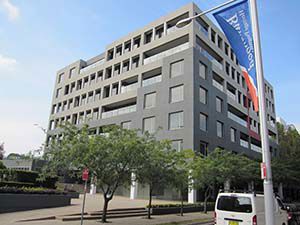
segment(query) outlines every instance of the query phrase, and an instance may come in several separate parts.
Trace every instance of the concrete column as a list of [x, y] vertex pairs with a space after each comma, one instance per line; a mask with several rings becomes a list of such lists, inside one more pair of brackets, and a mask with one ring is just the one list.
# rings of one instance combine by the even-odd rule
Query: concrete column
[[118, 84], [118, 94], [121, 94], [121, 81], [119, 81]]
[[[194, 180], [191, 180], [191, 183], [189, 188], [188, 189], [188, 203], [196, 203], [197, 199], [197, 194], [196, 190], [192, 187], [194, 182]], [[189, 177], [188, 179], [190, 179]]]
[[138, 184], [135, 178], [136, 178], [135, 174], [133, 172], [131, 175], [131, 179], [130, 194], [130, 199], [133, 200], [137, 198], [138, 188]]
[[190, 204], [196, 203], [197, 198], [197, 194], [195, 189], [189, 189], [188, 196], [188, 203], [192, 203]]
[[230, 190], [230, 180], [229, 179], [225, 181], [224, 184], [224, 190], [226, 191]]
[[248, 182], [248, 189], [249, 191], [253, 191], [254, 189], [254, 182], [252, 181], [250, 182]]
[[156, 40], [155, 39], [155, 28], [153, 28], [152, 31], [152, 41]]
[[164, 36], [167, 36], [167, 24], [168, 23], [164, 22]]

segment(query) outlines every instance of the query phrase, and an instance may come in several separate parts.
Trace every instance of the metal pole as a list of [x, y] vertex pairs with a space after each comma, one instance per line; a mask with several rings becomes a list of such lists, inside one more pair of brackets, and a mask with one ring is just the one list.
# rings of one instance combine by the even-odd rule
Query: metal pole
[[250, 0], [251, 17], [251, 21], [253, 30], [254, 52], [255, 52], [257, 77], [258, 89], [260, 123], [261, 138], [262, 148], [262, 159], [264, 164], [265, 162], [267, 172], [266, 177], [264, 180], [264, 191], [265, 211], [265, 215], [266, 225], [274, 225], [274, 199], [271, 166], [271, 158], [269, 148], [268, 130], [267, 127], [265, 98], [264, 81], [263, 68], [261, 51], [260, 38], [258, 19], [257, 8], [256, 0]]
[[199, 17], [206, 14], [218, 9], [234, 2], [238, 0], [231, 0], [229, 1], [228, 1], [212, 8], [208, 10], [204, 11], [199, 14], [195, 16], [191, 17], [193, 19], [197, 17]]
[[183, 22], [188, 22], [188, 23], [192, 21], [194, 19], [198, 17], [200, 17], [206, 14], [218, 9], [223, 7], [236, 1], [238, 0], [231, 0], [229, 1], [228, 1], [212, 8], [208, 10], [202, 12], [194, 16], [187, 18], [181, 20], [177, 22], [176, 26], [179, 27], [179, 25]]
[[84, 192], [84, 196], [83, 201], [81, 215], [81, 225], [83, 225], [83, 218], [84, 212], [85, 202], [86, 196], [87, 184], [87, 180], [85, 180]]

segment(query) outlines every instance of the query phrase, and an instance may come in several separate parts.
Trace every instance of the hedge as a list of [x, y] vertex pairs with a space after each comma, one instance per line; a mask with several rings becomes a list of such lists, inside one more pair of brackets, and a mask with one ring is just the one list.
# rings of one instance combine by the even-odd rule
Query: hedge
[[[152, 208], [172, 208], [181, 207], [181, 204], [156, 204], [152, 205]], [[197, 203], [193, 204], [183, 204], [183, 207], [203, 207], [204, 204], [202, 203]], [[207, 206], [213, 206], [216, 204], [213, 202], [207, 202]], [[145, 206], [148, 208], [149, 206], [150, 205]]]
[[35, 187], [36, 185], [35, 183], [23, 182], [6, 181], [1, 181], [3, 182], [0, 182], [0, 187], [14, 187], [18, 188], [27, 187]]
[[[32, 171], [15, 170], [11, 169], [0, 169], [0, 186], [10, 186], [21, 187], [25, 186], [27, 187], [40, 186], [46, 188], [54, 189], [56, 188], [55, 183], [57, 182], [58, 178], [55, 176], [46, 176], [44, 180], [37, 179], [39, 175], [38, 172]], [[6, 185], [5, 184], [1, 184], [2, 183], [6, 183]]]
[[4, 179], [5, 180], [20, 182], [31, 183], [35, 183], [38, 176], [38, 173], [33, 171], [14, 170], [12, 169], [3, 169], [1, 170], [0, 171], [0, 178]]
[[59, 194], [62, 195], [66, 195], [67, 193], [68, 192], [64, 192], [52, 189], [39, 188], [29, 187], [15, 188], [17, 187], [0, 187], [0, 193], [4, 193], [23, 194], [40, 194], [55, 195]]

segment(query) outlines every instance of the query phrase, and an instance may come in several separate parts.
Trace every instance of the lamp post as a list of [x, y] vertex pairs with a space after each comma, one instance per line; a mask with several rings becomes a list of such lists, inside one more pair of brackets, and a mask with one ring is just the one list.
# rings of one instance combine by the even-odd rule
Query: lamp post
[[201, 12], [201, 13], [191, 17], [187, 18], [181, 20], [176, 23], [176, 27], [181, 28], [187, 25], [194, 19], [202, 16], [213, 11], [225, 6], [234, 2], [238, 0], [231, 0], [229, 1], [228, 1], [212, 8], [208, 10]]

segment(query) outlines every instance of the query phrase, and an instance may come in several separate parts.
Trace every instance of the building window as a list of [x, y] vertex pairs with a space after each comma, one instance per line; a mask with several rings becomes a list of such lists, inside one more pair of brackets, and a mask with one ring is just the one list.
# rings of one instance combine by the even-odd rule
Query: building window
[[170, 88], [170, 103], [172, 103], [179, 102], [184, 100], [184, 87], [185, 86], [181, 85], [179, 86], [178, 86]]
[[226, 61], [225, 68], [226, 73], [229, 77], [230, 73], [230, 66]]
[[72, 78], [75, 74], [75, 67], [71, 69], [70, 70], [69, 77]]
[[203, 155], [207, 156], [208, 154], [208, 143], [201, 141], [200, 142], [200, 153]]
[[183, 140], [172, 140], [171, 143], [172, 149], [174, 149], [179, 152], [183, 150]]
[[180, 60], [182, 61], [178, 61], [171, 64], [170, 75], [170, 77], [176, 77], [182, 75], [184, 72], [184, 60]]
[[61, 94], [62, 88], [58, 88], [56, 91], [56, 98], [58, 98]]
[[230, 134], [231, 142], [236, 142], [236, 129], [232, 128], [230, 128]]
[[184, 127], [183, 118], [183, 111], [179, 111], [181, 112], [170, 113], [169, 116], [169, 129], [172, 130], [180, 129]]
[[208, 116], [202, 113], [200, 113], [200, 130], [201, 130], [206, 132], [207, 130], [207, 126]]
[[62, 74], [59, 74], [58, 79], [58, 83], [61, 83], [62, 79], [63, 79], [64, 73], [60, 73]]
[[144, 108], [147, 109], [155, 107], [156, 103], [156, 92], [152, 92], [154, 93], [145, 94], [144, 99]]
[[216, 98], [216, 111], [218, 112], [222, 112], [223, 104], [223, 100], [221, 98], [217, 97]]
[[154, 133], [155, 131], [155, 117], [147, 117], [149, 118], [144, 118], [143, 121], [143, 132], [149, 131], [147, 132], [151, 133]]
[[218, 121], [217, 121], [216, 125], [217, 123], [217, 136], [221, 138], [222, 138], [224, 134], [223, 130], [223, 126], [224, 126], [222, 122]]
[[199, 76], [203, 78], [204, 79], [208, 78], [207, 77], [207, 66], [201, 62], [199, 62]]
[[207, 104], [207, 94], [208, 92], [205, 88], [201, 87], [200, 88], [200, 102], [204, 104]]
[[126, 121], [121, 123], [121, 127], [124, 129], [130, 129], [131, 127], [131, 121]]

